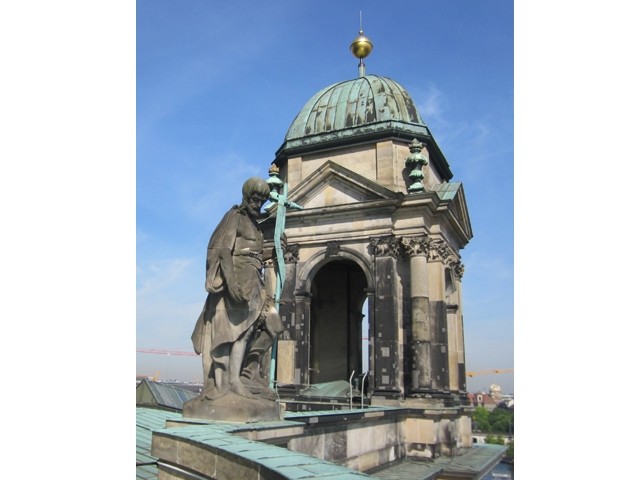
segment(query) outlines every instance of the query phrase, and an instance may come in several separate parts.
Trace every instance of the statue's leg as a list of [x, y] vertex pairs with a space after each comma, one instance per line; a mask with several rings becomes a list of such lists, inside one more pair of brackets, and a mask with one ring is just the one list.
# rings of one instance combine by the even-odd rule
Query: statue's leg
[[245, 366], [242, 372], [243, 377], [251, 381], [257, 381], [263, 383], [267, 383], [263, 377], [265, 372], [260, 372], [260, 369], [264, 355], [271, 346], [273, 341], [269, 334], [265, 331], [262, 331], [256, 340], [252, 343], [246, 356]]
[[230, 386], [229, 378], [230, 364], [230, 355], [232, 344], [226, 343], [215, 348], [212, 353], [213, 374], [215, 382], [213, 388], [213, 392], [207, 392], [207, 398], [216, 398], [226, 394], [229, 390]]
[[213, 367], [213, 353], [211, 350], [211, 331], [212, 329], [211, 322], [207, 322], [205, 328], [205, 333], [203, 337], [202, 359], [203, 369], [203, 391], [215, 386]]
[[231, 351], [229, 357], [229, 386], [232, 391], [242, 396], [252, 398], [253, 396], [242, 383], [240, 379], [241, 368], [243, 364], [248, 340], [254, 327], [251, 327], [241, 335], [231, 348]]

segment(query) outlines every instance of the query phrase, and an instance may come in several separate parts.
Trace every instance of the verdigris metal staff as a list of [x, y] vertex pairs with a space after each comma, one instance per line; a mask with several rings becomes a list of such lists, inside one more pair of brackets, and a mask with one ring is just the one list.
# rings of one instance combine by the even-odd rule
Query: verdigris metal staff
[[[269, 170], [269, 178], [266, 180], [270, 187], [270, 200], [277, 204], [276, 221], [274, 235], [274, 244], [276, 256], [276, 271], [275, 308], [279, 313], [280, 298], [284, 285], [286, 276], [284, 254], [282, 246], [282, 240], [285, 229], [285, 223], [286, 209], [291, 208], [299, 210], [304, 208], [296, 203], [287, 200], [288, 190], [288, 185], [279, 178], [279, 169], [274, 163]], [[271, 356], [269, 378], [269, 384], [271, 389], [275, 389], [275, 373], [277, 353], [277, 336], [273, 342]]]

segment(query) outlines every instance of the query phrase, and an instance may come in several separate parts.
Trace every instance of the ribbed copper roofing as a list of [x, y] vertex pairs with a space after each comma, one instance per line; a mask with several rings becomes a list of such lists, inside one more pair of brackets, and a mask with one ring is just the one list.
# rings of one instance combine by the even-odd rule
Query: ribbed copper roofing
[[332, 132], [374, 123], [388, 121], [396, 121], [413, 124], [424, 125], [422, 120], [411, 98], [405, 89], [392, 79], [373, 75], [368, 75], [359, 78], [334, 84], [327, 87], [318, 92], [308, 101], [295, 118], [286, 135], [285, 141], [323, 133]]

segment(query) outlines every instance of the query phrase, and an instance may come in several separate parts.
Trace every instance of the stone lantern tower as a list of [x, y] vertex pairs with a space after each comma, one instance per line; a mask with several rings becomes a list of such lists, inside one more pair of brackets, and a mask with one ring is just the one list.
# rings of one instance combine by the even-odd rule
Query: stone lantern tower
[[[360, 60], [359, 77], [330, 85], [311, 97], [294, 119], [273, 162], [280, 170], [280, 177], [288, 183], [290, 200], [305, 208], [287, 213], [286, 281], [281, 296], [280, 314], [287, 328], [278, 343], [277, 382], [281, 391], [297, 392], [312, 384], [362, 377], [372, 403], [392, 403], [402, 400], [454, 404], [466, 388], [463, 331], [462, 286], [463, 266], [459, 251], [473, 238], [462, 183], [451, 182], [453, 175], [445, 158], [406, 90], [391, 78], [365, 74], [362, 58], [372, 50], [352, 48]], [[274, 218], [265, 220], [264, 229], [273, 228]]]

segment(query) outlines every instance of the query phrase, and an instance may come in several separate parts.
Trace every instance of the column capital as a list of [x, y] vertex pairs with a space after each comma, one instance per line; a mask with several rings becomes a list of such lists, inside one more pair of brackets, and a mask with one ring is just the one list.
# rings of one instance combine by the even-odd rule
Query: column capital
[[299, 260], [299, 244], [288, 244], [284, 250], [284, 257], [285, 263], [297, 263]]
[[429, 261], [439, 261], [443, 263], [447, 263], [455, 257], [450, 247], [442, 240], [435, 240], [429, 243], [429, 255], [428, 257]]
[[299, 289], [294, 292], [295, 298], [296, 296], [296, 301], [310, 301], [311, 297], [311, 292], [304, 290]]
[[421, 236], [401, 237], [400, 241], [404, 254], [411, 256], [424, 255], [424, 256], [428, 255], [430, 245], [432, 241], [426, 234]]
[[393, 235], [388, 235], [386, 236], [370, 238], [369, 249], [369, 253], [373, 256], [391, 256], [396, 258], [401, 255], [401, 248], [399, 240]]
[[463, 264], [459, 261], [455, 261], [450, 263], [454, 274], [457, 280], [461, 280], [464, 273], [465, 268]]

